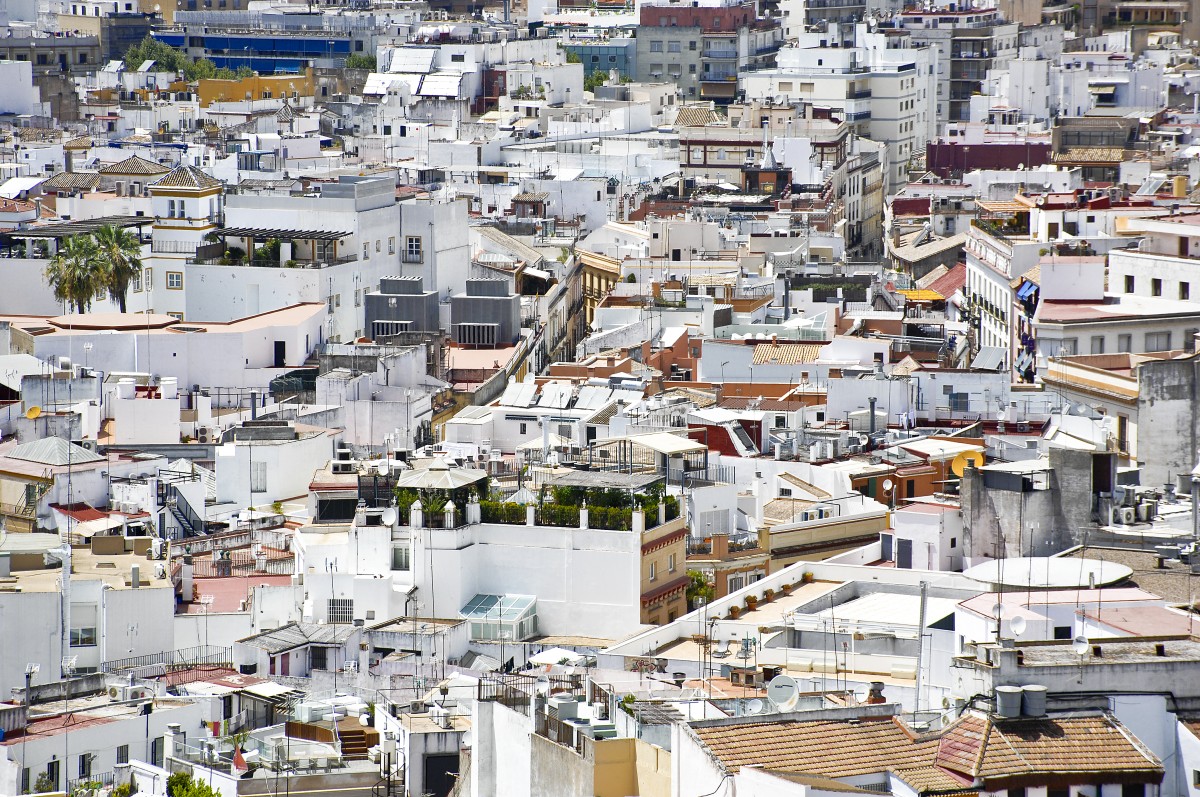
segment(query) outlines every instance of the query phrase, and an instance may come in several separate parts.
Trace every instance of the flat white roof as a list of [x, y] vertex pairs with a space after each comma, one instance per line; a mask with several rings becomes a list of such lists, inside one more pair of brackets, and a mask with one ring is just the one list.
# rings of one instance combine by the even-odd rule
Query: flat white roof
[[1045, 589], [1082, 588], [1094, 585], [1099, 586], [1119, 582], [1132, 574], [1132, 569], [1120, 564], [1093, 559], [1042, 557], [1017, 557], [983, 562], [965, 570], [962, 575], [973, 580], [988, 584], [998, 584], [1010, 587]]

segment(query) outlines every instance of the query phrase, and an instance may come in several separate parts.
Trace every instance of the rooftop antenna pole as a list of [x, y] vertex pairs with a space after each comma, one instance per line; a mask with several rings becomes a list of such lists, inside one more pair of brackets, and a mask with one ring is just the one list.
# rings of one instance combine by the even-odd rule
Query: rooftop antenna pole
[[924, 651], [924, 630], [926, 622], [926, 616], [929, 581], [920, 581], [920, 602], [917, 633], [918, 651], [917, 649], [915, 692], [913, 717], [914, 723], [921, 708], [921, 694], [923, 683]]

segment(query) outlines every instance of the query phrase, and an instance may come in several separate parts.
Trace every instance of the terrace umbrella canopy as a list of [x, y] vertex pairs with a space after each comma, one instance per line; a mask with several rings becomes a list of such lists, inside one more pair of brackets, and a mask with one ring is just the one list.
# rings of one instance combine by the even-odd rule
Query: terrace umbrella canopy
[[427, 468], [416, 468], [398, 477], [394, 485], [397, 490], [414, 490], [421, 491], [428, 490], [451, 491], [470, 486], [487, 479], [487, 472], [481, 469], [453, 467], [443, 458], [438, 458]]

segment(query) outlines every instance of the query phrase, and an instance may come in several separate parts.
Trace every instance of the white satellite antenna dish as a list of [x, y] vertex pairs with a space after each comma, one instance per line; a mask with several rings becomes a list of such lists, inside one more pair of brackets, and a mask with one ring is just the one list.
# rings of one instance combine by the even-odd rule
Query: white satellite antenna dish
[[1082, 656], [1087, 653], [1089, 646], [1087, 638], [1081, 635], [1075, 637], [1072, 643], [1072, 649], [1077, 655]]
[[386, 457], [377, 465], [377, 471], [379, 476], [387, 477], [390, 471], [389, 467], [389, 463]]
[[885, 479], [882, 485], [885, 492], [891, 492], [894, 487], [894, 482], [890, 479]]
[[543, 674], [536, 679], [535, 686], [536, 693], [541, 696], [548, 696], [550, 692], [550, 681], [548, 677]]
[[763, 712], [765, 705], [762, 700], [757, 698], [749, 701], [747, 705], [747, 713], [753, 715], [759, 714]]
[[381, 521], [383, 525], [390, 526], [394, 525], [397, 519], [397, 512], [395, 508], [387, 507], [381, 514]]
[[798, 701], [800, 691], [797, 682], [791, 677], [784, 675], [780, 675], [771, 680], [767, 686], [767, 697], [774, 706], [782, 712], [792, 711]]
[[1015, 616], [1010, 621], [1010, 627], [1014, 636], [1019, 637], [1024, 633], [1027, 627], [1027, 620], [1022, 616]]

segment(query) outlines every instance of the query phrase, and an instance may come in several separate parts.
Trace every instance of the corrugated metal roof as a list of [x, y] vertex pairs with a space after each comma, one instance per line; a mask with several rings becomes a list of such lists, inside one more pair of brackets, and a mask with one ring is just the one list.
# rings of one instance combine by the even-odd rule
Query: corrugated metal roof
[[58, 437], [48, 437], [18, 445], [8, 454], [9, 458], [38, 463], [56, 467], [105, 461], [104, 458], [86, 449]]

